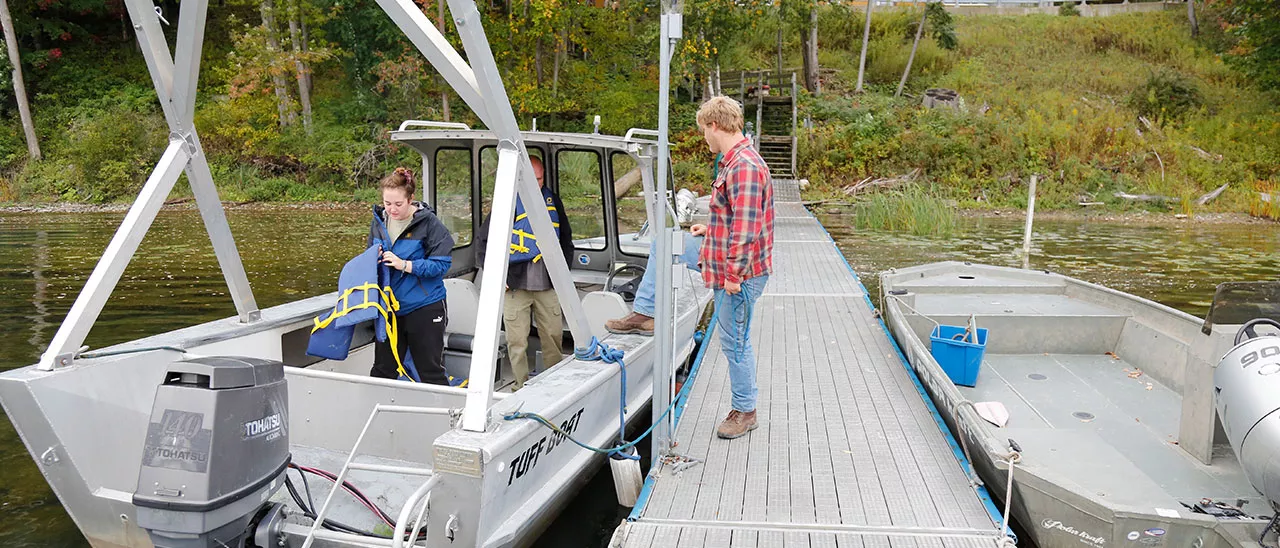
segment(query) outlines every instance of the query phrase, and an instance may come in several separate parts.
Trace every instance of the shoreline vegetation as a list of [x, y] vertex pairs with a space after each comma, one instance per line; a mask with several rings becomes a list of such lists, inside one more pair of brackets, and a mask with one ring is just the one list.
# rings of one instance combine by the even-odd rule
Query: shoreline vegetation
[[[1229, 225], [1275, 224], [1273, 221], [1238, 212], [1205, 212], [1183, 217], [1170, 212], [1136, 211], [1123, 212], [1110, 210], [1081, 208], [1076, 210], [1036, 210], [1035, 222], [1092, 222], [1144, 226]], [[0, 203], [0, 214], [124, 214], [131, 204], [123, 202], [100, 204], [64, 202]], [[224, 201], [223, 206], [229, 211], [336, 211], [367, 212], [371, 203], [356, 201], [280, 202], [234, 202]], [[816, 214], [856, 218], [858, 213], [856, 203], [818, 200], [805, 202]], [[957, 218], [975, 218], [1023, 220], [1026, 211], [1006, 208], [986, 209], [962, 209], [955, 212]], [[194, 201], [181, 199], [168, 201], [162, 211], [198, 211]]]
[[[1280, 216], [1280, 78], [1245, 55], [1263, 47], [1240, 34], [1239, 7], [1256, 0], [1209, 0], [1200, 8], [1200, 36], [1192, 38], [1184, 8], [1101, 17], [1061, 15], [956, 15], [951, 48], [930, 36], [913, 47], [919, 7], [875, 10], [868, 47], [865, 93], [855, 93], [863, 26], [862, 6], [697, 0], [687, 5], [685, 37], [673, 66], [672, 159], [677, 186], [706, 193], [712, 161], [692, 120], [712, 73], [805, 64], [809, 24], [816, 24], [819, 86], [798, 98], [797, 172], [809, 181], [803, 199], [860, 218], [864, 226], [920, 231], [953, 224], [956, 217], [1022, 217], [1031, 175], [1039, 176], [1035, 218], [1130, 223], [1238, 223]], [[290, 121], [301, 98], [273, 92], [285, 50], [268, 46], [256, 0], [228, 0], [212, 12], [195, 118], [223, 203], [234, 209], [343, 209], [373, 202], [377, 179], [396, 165], [421, 165], [415, 151], [391, 141], [386, 132], [404, 119], [448, 119], [478, 125], [470, 112], [445, 90], [428, 65], [376, 16], [378, 7], [370, 1], [300, 0], [299, 22], [312, 27], [307, 84], [312, 90], [306, 126]], [[123, 211], [142, 186], [169, 135], [141, 58], [109, 4], [100, 12], [75, 14], [56, 0], [43, 12], [15, 13], [20, 41], [46, 47], [28, 52], [23, 63], [44, 160], [28, 160], [9, 88], [0, 89], [0, 212]], [[489, 6], [485, 22], [520, 124], [548, 131], [591, 131], [591, 118], [600, 114], [603, 133], [622, 134], [630, 127], [652, 127], [656, 110], [656, 14], [644, 2], [611, 4], [613, 9], [545, 0], [532, 11]], [[69, 21], [55, 48], [29, 34], [35, 16]], [[922, 108], [919, 97], [929, 88], [955, 89], [963, 100], [954, 108]], [[195, 207], [185, 181], [178, 182], [167, 209]], [[913, 51], [912, 70], [901, 98], [894, 92]], [[435, 0], [424, 0], [424, 10], [435, 12]], [[1226, 184], [1207, 204], [1197, 202]]]

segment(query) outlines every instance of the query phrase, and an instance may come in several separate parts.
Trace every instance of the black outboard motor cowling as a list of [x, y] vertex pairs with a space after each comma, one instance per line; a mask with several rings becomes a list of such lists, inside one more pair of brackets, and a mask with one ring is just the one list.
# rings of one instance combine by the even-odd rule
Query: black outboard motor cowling
[[283, 546], [284, 507], [266, 500], [283, 484], [289, 459], [287, 390], [282, 363], [248, 357], [205, 357], [174, 362], [168, 367], [163, 384], [156, 391], [133, 504], [137, 507], [137, 524], [148, 532], [156, 548], [254, 547]]

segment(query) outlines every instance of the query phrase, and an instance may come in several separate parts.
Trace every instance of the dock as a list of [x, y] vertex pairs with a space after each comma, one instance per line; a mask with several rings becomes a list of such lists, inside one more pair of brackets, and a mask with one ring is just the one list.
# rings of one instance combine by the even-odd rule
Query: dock
[[694, 464], [659, 463], [650, 473], [634, 511], [616, 532], [612, 546], [628, 548], [671, 547], [986, 547], [1002, 545], [1000, 513], [981, 486], [970, 479], [964, 457], [880, 321], [863, 286], [819, 221], [801, 204], [795, 181], [776, 181], [774, 273], [755, 308], [751, 335], [758, 359], [758, 428], [739, 440], [717, 439], [715, 429], [731, 408], [727, 366], [717, 333], [711, 333], [697, 363], [687, 399], [679, 405], [675, 452], [698, 461]]

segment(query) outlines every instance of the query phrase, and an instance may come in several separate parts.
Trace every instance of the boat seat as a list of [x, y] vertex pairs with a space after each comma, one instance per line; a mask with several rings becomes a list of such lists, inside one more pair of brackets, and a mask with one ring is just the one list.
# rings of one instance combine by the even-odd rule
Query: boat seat
[[593, 336], [602, 339], [610, 334], [605, 327], [605, 322], [611, 319], [620, 318], [626, 315], [632, 311], [620, 294], [612, 292], [597, 291], [587, 294], [583, 299], [583, 308]]
[[915, 293], [913, 308], [925, 316], [907, 315], [907, 321], [923, 341], [928, 341], [935, 321], [944, 325], [964, 326], [970, 315], [976, 316], [978, 326], [989, 330], [986, 352], [1001, 354], [1101, 354], [1114, 350], [1130, 315], [1063, 295], [1007, 294], [987, 293], [966, 295], [962, 294]]
[[[445, 280], [446, 300], [448, 319], [445, 338], [445, 349], [471, 353], [476, 326], [479, 304], [479, 290], [475, 283], [461, 278], [451, 278]], [[499, 348], [506, 348], [505, 333], [499, 333]]]

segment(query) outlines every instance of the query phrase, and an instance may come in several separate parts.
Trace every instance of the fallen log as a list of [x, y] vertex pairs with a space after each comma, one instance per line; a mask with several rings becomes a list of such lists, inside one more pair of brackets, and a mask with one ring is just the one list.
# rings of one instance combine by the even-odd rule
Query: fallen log
[[1196, 202], [1197, 205], [1203, 206], [1207, 204], [1218, 197], [1228, 188], [1229, 184], [1225, 183], [1215, 190], [1200, 197]]
[[914, 181], [920, 173], [920, 169], [918, 168], [906, 174], [888, 178], [881, 178], [873, 179], [869, 177], [855, 184], [844, 187], [843, 191], [845, 195], [852, 196], [875, 189], [891, 189]]
[[1133, 201], [1160, 202], [1166, 202], [1175, 201], [1176, 199], [1172, 197], [1146, 194], [1140, 194], [1136, 195], [1123, 192], [1115, 192], [1114, 196], [1121, 199]]
[[1211, 153], [1192, 145], [1187, 145], [1190, 149], [1203, 159], [1209, 160], [1215, 162], [1221, 162], [1224, 157], [1220, 154], [1215, 154]]

